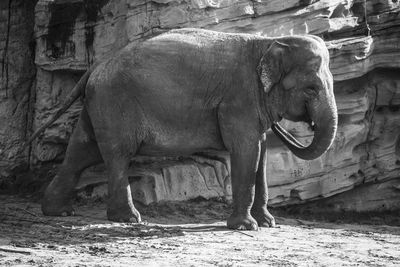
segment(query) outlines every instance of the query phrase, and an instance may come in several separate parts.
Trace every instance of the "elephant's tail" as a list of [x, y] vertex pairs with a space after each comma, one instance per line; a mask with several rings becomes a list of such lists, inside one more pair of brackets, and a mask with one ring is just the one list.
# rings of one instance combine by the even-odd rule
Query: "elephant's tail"
[[70, 93], [66, 98], [53, 116], [46, 123], [33, 133], [33, 134], [29, 139], [24, 145], [24, 149], [27, 146], [42, 133], [58, 119], [76, 100], [76, 99], [82, 95], [83, 95], [86, 85], [87, 82], [93, 69], [93, 67], [88, 70], [83, 75], [75, 86]]

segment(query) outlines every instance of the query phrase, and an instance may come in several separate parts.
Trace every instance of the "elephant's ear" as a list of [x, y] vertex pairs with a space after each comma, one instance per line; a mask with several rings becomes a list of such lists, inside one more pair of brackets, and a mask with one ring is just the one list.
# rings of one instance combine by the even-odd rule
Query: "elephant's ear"
[[285, 54], [289, 47], [289, 45], [276, 41], [274, 41], [267, 51], [262, 57], [260, 61], [259, 65], [257, 69], [261, 84], [263, 85], [264, 92], [268, 93], [274, 84], [276, 84], [280, 79], [282, 75], [283, 71], [283, 58]]

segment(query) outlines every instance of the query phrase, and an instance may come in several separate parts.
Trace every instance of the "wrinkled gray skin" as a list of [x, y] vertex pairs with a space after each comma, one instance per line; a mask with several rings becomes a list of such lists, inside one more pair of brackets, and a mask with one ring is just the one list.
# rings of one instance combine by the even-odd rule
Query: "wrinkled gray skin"
[[[270, 126], [295, 155], [304, 159], [315, 159], [328, 149], [334, 138], [337, 125], [337, 113], [333, 90], [332, 76], [329, 70], [329, 54], [322, 40], [312, 36], [295, 36], [273, 39], [252, 35], [219, 33], [205, 30], [181, 29], [166, 33], [137, 44], [128, 45], [112, 58], [97, 65], [83, 76], [59, 115], [81, 94], [85, 95], [84, 107], [69, 143], [64, 161], [58, 173], [47, 189], [42, 204], [42, 210], [45, 215], [73, 215], [71, 200], [80, 175], [85, 168], [104, 161], [109, 174], [107, 217], [113, 221], [140, 221], [140, 215], [133, 204], [127, 173], [131, 157], [135, 155], [163, 156], [184, 155], [207, 151], [229, 151], [231, 158], [231, 172], [234, 210], [227, 222], [228, 228], [253, 230], [261, 226], [275, 226], [274, 218], [267, 210], [268, 191], [265, 174], [266, 158], [265, 132]], [[277, 124], [283, 118], [296, 121], [314, 122], [315, 133], [313, 142], [305, 148]]]

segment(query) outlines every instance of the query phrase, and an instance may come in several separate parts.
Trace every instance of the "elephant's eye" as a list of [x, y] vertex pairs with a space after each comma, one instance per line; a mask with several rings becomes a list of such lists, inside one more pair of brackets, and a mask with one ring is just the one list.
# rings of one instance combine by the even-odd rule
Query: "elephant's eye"
[[311, 87], [306, 87], [304, 91], [307, 96], [312, 97], [316, 97], [318, 94], [317, 90], [315, 88]]

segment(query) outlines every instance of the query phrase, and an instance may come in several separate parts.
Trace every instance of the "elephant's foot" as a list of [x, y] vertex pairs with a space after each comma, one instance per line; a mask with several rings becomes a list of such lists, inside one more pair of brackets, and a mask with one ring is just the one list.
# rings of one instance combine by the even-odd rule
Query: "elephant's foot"
[[249, 214], [245, 214], [247, 215], [232, 215], [228, 218], [227, 223], [227, 227], [231, 229], [240, 230], [258, 230], [257, 221]]
[[75, 212], [70, 203], [66, 203], [63, 201], [51, 201], [47, 199], [42, 200], [42, 204], [41, 208], [44, 215], [49, 216], [74, 216]]
[[138, 210], [133, 205], [128, 205], [128, 203], [125, 203], [127, 204], [116, 206], [118, 205], [110, 205], [109, 203], [107, 210], [107, 216], [108, 220], [118, 222], [125, 222], [140, 223], [141, 221], [141, 216]]
[[274, 218], [269, 212], [267, 209], [268, 208], [263, 208], [259, 210], [253, 210], [251, 211], [251, 215], [254, 217], [257, 222], [259, 227], [276, 227], [275, 219]]
[[72, 200], [75, 194], [75, 192], [71, 184], [64, 181], [64, 183], [60, 182], [62, 177], [68, 180], [69, 176], [62, 175], [62, 176], [57, 175], [53, 180], [48, 186], [45, 191], [44, 196], [41, 203], [41, 208], [44, 215], [51, 216], [71, 216], [75, 215], [74, 209], [72, 207]]

